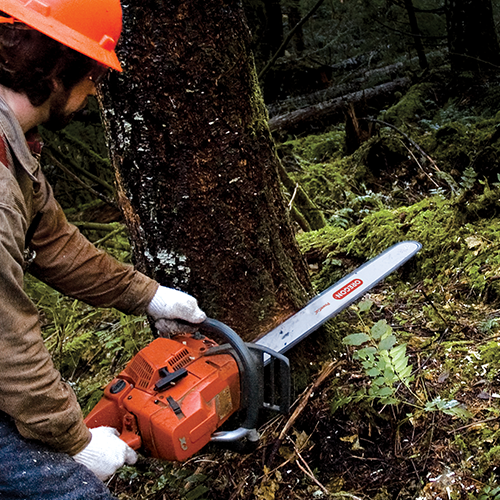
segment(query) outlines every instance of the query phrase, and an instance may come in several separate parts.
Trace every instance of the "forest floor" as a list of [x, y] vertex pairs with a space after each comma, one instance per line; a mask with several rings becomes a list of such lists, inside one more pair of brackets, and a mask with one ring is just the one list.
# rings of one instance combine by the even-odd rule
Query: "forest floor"
[[[495, 79], [473, 79], [451, 87], [440, 73], [416, 84], [391, 107], [377, 112], [378, 123], [365, 134], [361, 145], [353, 154], [345, 154], [345, 126], [335, 124], [320, 134], [289, 139], [278, 147], [288, 173], [324, 215], [326, 226], [312, 231], [298, 230], [298, 239], [319, 292], [361, 264], [400, 240], [417, 240], [423, 245], [419, 254], [360, 301], [332, 320], [324, 331], [308, 340], [311, 350], [323, 353], [310, 368], [314, 375], [307, 384], [294, 379], [294, 404], [291, 414], [262, 421], [260, 446], [250, 454], [238, 454], [210, 445], [185, 463], [167, 463], [142, 456], [136, 466], [123, 468], [108, 484], [119, 499], [180, 499], [259, 500], [348, 498], [380, 500], [435, 499], [500, 499], [496, 470], [500, 463], [500, 183], [500, 87]], [[27, 287], [43, 312], [45, 338], [63, 375], [73, 383], [85, 412], [101, 397], [102, 387], [151, 336], [146, 318], [131, 319], [114, 312], [96, 311], [47, 291], [40, 283], [30, 279]], [[126, 235], [116, 224], [114, 237], [107, 239], [107, 248], [121, 258], [127, 259]], [[291, 353], [292, 367], [301, 361]], [[96, 239], [102, 238], [102, 234], [89, 232]]]

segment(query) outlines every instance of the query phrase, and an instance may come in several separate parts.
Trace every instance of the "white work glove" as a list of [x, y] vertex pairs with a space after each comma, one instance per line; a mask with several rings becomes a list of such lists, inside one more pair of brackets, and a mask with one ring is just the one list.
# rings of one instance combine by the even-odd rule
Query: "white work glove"
[[[191, 327], [192, 324], [198, 324], [202, 322], [206, 319], [206, 315], [198, 306], [197, 300], [193, 297], [183, 292], [160, 285], [146, 310], [147, 314], [156, 320], [155, 325], [161, 335], [166, 337], [180, 333], [187, 333], [195, 331], [197, 327]], [[189, 322], [191, 325], [187, 325], [181, 321]]]
[[92, 436], [90, 443], [80, 452], [72, 457], [74, 460], [84, 465], [88, 468], [100, 479], [104, 481], [114, 474], [116, 470], [125, 464], [134, 465], [137, 460], [137, 453], [118, 437], [119, 433], [116, 429], [102, 426], [90, 429]]

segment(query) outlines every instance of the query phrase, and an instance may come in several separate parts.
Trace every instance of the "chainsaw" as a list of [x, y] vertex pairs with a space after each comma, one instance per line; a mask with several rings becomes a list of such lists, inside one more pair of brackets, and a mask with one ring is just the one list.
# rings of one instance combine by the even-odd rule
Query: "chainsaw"
[[[86, 417], [85, 422], [88, 427], [108, 426], [116, 428], [125, 442], [135, 450], [141, 449], [147, 455], [167, 461], [185, 461], [210, 442], [232, 447], [257, 443], [259, 439], [257, 427], [260, 412], [269, 410], [286, 414], [290, 407], [290, 372], [289, 361], [283, 354], [360, 297], [417, 253], [422, 245], [413, 241], [405, 241], [391, 247], [366, 263], [312, 299], [306, 306], [255, 342], [246, 343], [228, 326], [214, 319], [208, 319], [199, 325], [199, 330], [191, 334], [179, 334], [172, 338], [157, 338], [136, 354], [121, 373], [107, 385], [102, 398]], [[234, 413], [238, 413], [240, 423], [234, 430], [219, 430]]]

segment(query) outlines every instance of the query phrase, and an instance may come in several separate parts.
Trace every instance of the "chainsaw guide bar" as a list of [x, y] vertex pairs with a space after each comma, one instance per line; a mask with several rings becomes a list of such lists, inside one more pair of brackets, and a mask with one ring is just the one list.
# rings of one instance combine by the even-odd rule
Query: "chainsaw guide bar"
[[[366, 263], [315, 297], [302, 309], [258, 340], [255, 343], [280, 353], [284, 353], [317, 329], [323, 324], [353, 303], [377, 284], [411, 258], [422, 248], [421, 244], [415, 241], [405, 241], [394, 245]], [[269, 358], [265, 358], [265, 362], [269, 362]]]

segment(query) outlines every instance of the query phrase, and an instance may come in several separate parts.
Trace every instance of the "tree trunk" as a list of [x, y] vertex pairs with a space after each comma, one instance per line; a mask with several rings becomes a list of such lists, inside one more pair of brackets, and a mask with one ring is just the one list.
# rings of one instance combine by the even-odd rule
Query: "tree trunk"
[[421, 34], [418, 25], [417, 18], [415, 13], [415, 9], [412, 0], [404, 0], [404, 4], [408, 15], [411, 31], [414, 41], [415, 48], [418, 56], [420, 68], [424, 69], [428, 68], [428, 64], [424, 48], [422, 43]]
[[[292, 30], [295, 26], [299, 24], [302, 18], [300, 6], [300, 2], [297, 0], [292, 0], [289, 4], [288, 16], [289, 22], [289, 30]], [[297, 55], [300, 55], [305, 49], [304, 33], [303, 33], [302, 27], [298, 30], [297, 30], [292, 40], [292, 44], [295, 51]]]
[[272, 56], [280, 46], [283, 40], [283, 31], [281, 6], [279, 0], [243, 0], [243, 6], [252, 34], [252, 50], [255, 60], [258, 73]]
[[448, 40], [451, 67], [454, 72], [493, 70], [497, 71], [500, 64], [500, 48], [495, 29], [491, 0], [448, 0], [446, 9]]
[[258, 85], [252, 56], [249, 49], [251, 39], [241, 6], [234, 0], [196, 0], [146, 1], [132, 0], [123, 4], [124, 30], [118, 50], [125, 72], [111, 76], [101, 100], [112, 159], [116, 174], [119, 199], [133, 242], [135, 262], [138, 268], [164, 285], [179, 288], [195, 296], [207, 314], [227, 323], [247, 340], [264, 333], [295, 311], [305, 302], [310, 285], [308, 271], [297, 246], [282, 196], [277, 170], [278, 160], [268, 126], [266, 112]]

